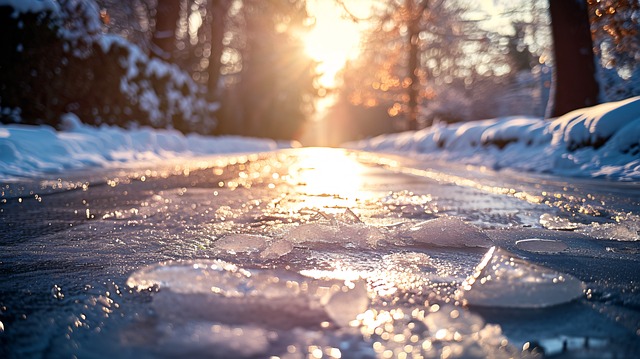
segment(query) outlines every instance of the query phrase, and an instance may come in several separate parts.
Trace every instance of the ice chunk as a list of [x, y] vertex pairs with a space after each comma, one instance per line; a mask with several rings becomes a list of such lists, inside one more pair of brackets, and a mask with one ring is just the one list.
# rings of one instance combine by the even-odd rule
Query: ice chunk
[[384, 197], [379, 200], [380, 204], [390, 211], [398, 213], [407, 218], [425, 218], [434, 217], [439, 210], [430, 195], [418, 195], [406, 190], [399, 192], [390, 192]]
[[570, 231], [574, 230], [578, 228], [577, 224], [572, 222], [565, 218], [554, 216], [548, 213], [540, 215], [540, 224], [545, 228], [553, 230], [566, 230]]
[[274, 259], [279, 258], [289, 253], [293, 250], [293, 245], [290, 241], [282, 239], [275, 242], [261, 252], [260, 255], [263, 259]]
[[627, 219], [623, 220], [618, 223], [602, 223], [604, 224], [594, 223], [581, 229], [581, 232], [601, 240], [602, 239], [620, 241], [636, 241], [640, 240], [640, 222], [636, 216], [632, 219]]
[[453, 341], [456, 334], [465, 336], [477, 333], [485, 326], [484, 320], [478, 315], [472, 313], [462, 308], [451, 305], [443, 305], [436, 311], [428, 314], [423, 320], [429, 330], [436, 339], [440, 340]]
[[531, 239], [527, 239], [521, 240], [516, 241], [516, 246], [518, 249], [525, 250], [530, 252], [545, 253], [554, 253], [561, 252], [569, 247], [563, 242], [559, 240], [540, 239], [536, 238]]
[[269, 349], [272, 335], [269, 331], [253, 325], [237, 326], [231, 326], [209, 322], [194, 321], [177, 326], [173, 323], [159, 323], [157, 332], [160, 336], [157, 350], [165, 357], [195, 357], [236, 358], [253, 358], [264, 354]]
[[341, 326], [347, 326], [357, 315], [366, 311], [369, 305], [369, 300], [366, 285], [364, 281], [348, 282], [341, 287], [340, 291], [333, 294], [328, 300], [325, 305], [326, 312], [334, 322]]
[[402, 238], [411, 240], [416, 244], [426, 244], [444, 247], [477, 247], [488, 248], [494, 245], [486, 234], [482, 230], [455, 217], [444, 216], [438, 218], [422, 222], [401, 233]]
[[217, 240], [214, 244], [216, 248], [233, 254], [238, 253], [247, 253], [263, 251], [271, 240], [269, 237], [259, 235], [243, 234], [229, 234]]
[[469, 305], [516, 308], [538, 308], [547, 307], [568, 302], [580, 297], [583, 293], [584, 285], [581, 281], [569, 275], [560, 273], [548, 268], [528, 262], [501, 248], [493, 247], [485, 255], [481, 263], [477, 266], [474, 274], [465, 280], [456, 294], [457, 299]]
[[340, 222], [333, 223], [313, 223], [303, 224], [292, 229], [285, 235], [286, 239], [294, 243], [311, 245], [315, 243], [336, 243], [346, 247], [355, 247], [359, 248], [374, 247], [385, 237], [379, 229], [362, 223], [354, 223], [352, 224]]
[[351, 209], [347, 208], [340, 218], [343, 222], [350, 223], [362, 223], [362, 222], [359, 216], [352, 211]]
[[257, 325], [278, 328], [290, 328], [298, 326], [318, 326], [321, 322], [331, 320], [340, 326], [356, 318], [359, 313], [368, 307], [369, 299], [363, 283], [342, 281], [331, 279], [317, 279], [306, 277], [296, 272], [285, 270], [275, 270], [244, 269], [222, 260], [202, 260], [198, 261], [172, 261], [142, 268], [131, 275], [126, 284], [141, 291], [156, 286], [160, 289], [154, 295], [152, 304], [156, 312], [165, 319], [176, 322], [195, 320], [204, 320], [236, 325]]

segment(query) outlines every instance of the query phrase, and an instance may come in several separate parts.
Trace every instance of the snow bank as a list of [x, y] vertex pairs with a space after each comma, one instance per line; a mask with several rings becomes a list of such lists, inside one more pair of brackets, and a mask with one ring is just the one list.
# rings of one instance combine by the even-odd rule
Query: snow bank
[[185, 135], [175, 130], [155, 130], [148, 128], [132, 129], [128, 130], [104, 125], [98, 128], [81, 124], [76, 115], [68, 114], [62, 118], [66, 131], [56, 131], [48, 126], [0, 125], [0, 178], [5, 180], [15, 177], [31, 177], [73, 169], [100, 166], [111, 166], [139, 160], [159, 160], [184, 156], [247, 152], [261, 152], [277, 149], [280, 145], [271, 140], [236, 137], [207, 137], [195, 134]]
[[607, 103], [574, 111], [551, 121], [527, 117], [511, 117], [446, 125], [438, 125], [419, 131], [380, 136], [347, 145], [348, 147], [372, 151], [428, 154], [430, 158], [492, 167], [498, 169], [506, 167], [525, 171], [553, 173], [560, 175], [582, 177], [602, 177], [626, 181], [640, 180], [640, 96], [622, 101]]

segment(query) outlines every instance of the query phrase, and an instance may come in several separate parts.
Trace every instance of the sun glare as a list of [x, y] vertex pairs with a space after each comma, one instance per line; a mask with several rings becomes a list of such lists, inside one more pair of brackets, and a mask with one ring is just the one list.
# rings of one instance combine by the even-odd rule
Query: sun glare
[[340, 150], [324, 148], [309, 148], [295, 165], [290, 167], [292, 185], [303, 185], [302, 191], [307, 195], [304, 201], [295, 210], [303, 208], [315, 209], [330, 213], [334, 211], [341, 213], [346, 208], [356, 208], [358, 196], [363, 196], [364, 183], [362, 174], [364, 166]]
[[[318, 69], [321, 74], [320, 84], [326, 87], [333, 87], [335, 83], [335, 76], [344, 66], [346, 61], [357, 54], [362, 29], [355, 23], [349, 19], [345, 18], [343, 9], [333, 1], [323, 0], [312, 0], [307, 3], [308, 13], [316, 19], [315, 27], [304, 37], [306, 53], [320, 63]], [[345, 2], [352, 12], [362, 14], [367, 12], [369, 5], [368, 1], [351, 0]]]

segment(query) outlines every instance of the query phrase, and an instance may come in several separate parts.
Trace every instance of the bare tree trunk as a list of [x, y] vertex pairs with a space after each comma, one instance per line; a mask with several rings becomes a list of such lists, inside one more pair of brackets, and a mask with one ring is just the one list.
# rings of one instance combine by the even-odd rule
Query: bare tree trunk
[[170, 61], [175, 45], [175, 37], [177, 24], [180, 14], [180, 0], [158, 0], [157, 4], [155, 22], [155, 28], [151, 44], [151, 51], [153, 55], [164, 60]]
[[419, 105], [420, 83], [419, 72], [421, 71], [418, 59], [419, 55], [419, 46], [420, 22], [423, 12], [428, 8], [428, 0], [423, 0], [419, 2], [417, 8], [413, 0], [406, 0], [405, 5], [409, 18], [407, 19], [408, 41], [409, 46], [407, 68], [410, 84], [408, 88], [408, 114], [408, 130], [418, 130], [418, 119]]
[[409, 47], [409, 53], [408, 66], [410, 85], [408, 88], [408, 93], [409, 97], [408, 102], [408, 130], [417, 130], [418, 105], [419, 85], [420, 85], [418, 75], [418, 38], [419, 32], [414, 20], [408, 25]]
[[220, 77], [221, 61], [221, 57], [224, 49], [223, 42], [227, 13], [231, 2], [227, 0], [209, 0], [210, 4], [209, 10], [212, 14], [211, 33], [211, 54], [209, 58], [209, 66], [208, 70], [209, 76], [207, 84], [207, 97], [209, 101], [214, 101], [217, 95], [218, 83]]
[[586, 0], [549, 0], [549, 9], [551, 17], [552, 36], [554, 44], [555, 68], [554, 79], [553, 98], [547, 109], [547, 117], [557, 117], [576, 109], [588, 106], [595, 105], [598, 101], [599, 88], [595, 78], [595, 63]]

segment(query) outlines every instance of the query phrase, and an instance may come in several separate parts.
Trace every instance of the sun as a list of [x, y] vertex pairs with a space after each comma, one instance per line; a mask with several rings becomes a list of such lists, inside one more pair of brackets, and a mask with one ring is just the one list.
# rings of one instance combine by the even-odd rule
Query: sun
[[[319, 62], [318, 71], [322, 74], [319, 81], [322, 86], [331, 88], [335, 86], [335, 76], [344, 66], [348, 59], [357, 55], [362, 31], [362, 26], [344, 17], [344, 11], [336, 2], [328, 0], [310, 0], [307, 4], [308, 14], [316, 19], [315, 27], [304, 36], [305, 51], [310, 57]], [[350, 10], [359, 14], [367, 12], [370, 5], [367, 1], [355, 0], [345, 1]]]

